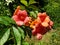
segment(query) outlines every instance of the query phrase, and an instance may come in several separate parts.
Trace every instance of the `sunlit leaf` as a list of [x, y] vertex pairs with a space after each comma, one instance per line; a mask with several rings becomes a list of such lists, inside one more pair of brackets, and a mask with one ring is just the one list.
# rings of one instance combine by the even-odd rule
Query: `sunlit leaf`
[[35, 12], [31, 11], [30, 14], [30, 16], [34, 17], [35, 19], [36, 17], [36, 16]]
[[29, 5], [32, 4], [37, 3], [35, 0], [29, 0]]
[[18, 30], [18, 28], [17, 30], [14, 26], [13, 29], [14, 34], [17, 44], [17, 45], [21, 45], [21, 35]]
[[23, 39], [24, 39], [24, 35], [25, 37], [23, 29], [19, 27], [18, 28], [20, 33]]
[[20, 2], [26, 6], [28, 6], [28, 4], [26, 0], [20, 0]]
[[0, 40], [0, 45], [2, 45], [6, 42], [9, 37], [10, 33], [10, 29], [8, 29], [4, 34]]
[[38, 11], [35, 11], [36, 14], [38, 14]]

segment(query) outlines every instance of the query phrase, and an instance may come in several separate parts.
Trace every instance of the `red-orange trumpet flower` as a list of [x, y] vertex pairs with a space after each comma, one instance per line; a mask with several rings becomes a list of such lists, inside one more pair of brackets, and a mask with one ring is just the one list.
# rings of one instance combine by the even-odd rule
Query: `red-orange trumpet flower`
[[16, 23], [16, 24], [20, 26], [25, 24], [29, 22], [30, 21], [30, 17], [28, 17], [28, 15], [26, 11], [27, 10], [20, 10], [20, 7], [18, 6], [14, 13], [12, 17]]

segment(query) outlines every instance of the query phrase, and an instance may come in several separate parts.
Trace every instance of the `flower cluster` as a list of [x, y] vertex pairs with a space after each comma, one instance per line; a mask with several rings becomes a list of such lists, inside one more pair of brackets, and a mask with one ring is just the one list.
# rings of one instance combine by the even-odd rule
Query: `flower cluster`
[[46, 13], [46, 12], [42, 13], [38, 13], [38, 16], [36, 20], [35, 18], [34, 22], [33, 20], [30, 26], [32, 29], [33, 27], [32, 34], [37, 36], [35, 37], [40, 40], [41, 39], [43, 34], [44, 34], [52, 28], [53, 24], [53, 23], [50, 19], [50, 18]]
[[18, 26], [19, 26], [23, 25], [28, 26], [32, 28], [32, 35], [37, 36], [35, 37], [39, 40], [42, 39], [42, 35], [43, 35], [52, 28], [53, 24], [53, 23], [50, 19], [50, 17], [45, 13], [47, 12], [39, 13], [38, 12], [37, 18], [33, 20], [31, 19], [33, 18], [29, 17], [26, 10], [20, 10], [20, 6], [18, 6], [14, 13], [12, 17]]

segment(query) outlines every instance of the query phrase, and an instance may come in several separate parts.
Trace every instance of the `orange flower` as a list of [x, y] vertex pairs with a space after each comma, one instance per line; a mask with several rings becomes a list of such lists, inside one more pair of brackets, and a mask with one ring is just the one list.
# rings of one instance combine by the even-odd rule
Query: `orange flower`
[[34, 28], [32, 27], [35, 27], [36, 24], [41, 23], [42, 26], [47, 27], [48, 27], [49, 24], [48, 24], [50, 21], [49, 15], [48, 17], [45, 11], [44, 13], [38, 13], [38, 16], [36, 20], [35, 18], [34, 22], [33, 20], [30, 26], [30, 27]]
[[42, 25], [42, 26], [47, 27], [48, 27], [49, 24], [48, 24], [50, 21], [49, 15], [48, 17], [45, 11], [44, 13], [38, 13], [38, 18], [37, 16], [38, 21], [40, 21]]
[[51, 29], [52, 25], [53, 27], [53, 23], [50, 19], [50, 18], [46, 13], [46, 12], [42, 13], [38, 13], [38, 16], [36, 20], [35, 18], [34, 22], [33, 20], [30, 26], [31, 27], [33, 28], [32, 33], [33, 35], [37, 35], [38, 33], [43, 35], [44, 34], [50, 29]]
[[46, 12], [42, 13], [38, 13], [38, 17], [37, 17], [42, 23], [44, 21], [47, 16]]
[[17, 15], [18, 11], [20, 10], [20, 6], [17, 6], [17, 8], [14, 13], [13, 15]]
[[35, 20], [31, 22], [30, 25], [31, 28], [35, 28], [35, 25], [39, 23], [37, 20]]
[[25, 24], [30, 20], [30, 16], [29, 18], [28, 15], [26, 11], [27, 10], [20, 10], [20, 7], [18, 6], [14, 13], [14, 15], [12, 17], [16, 23], [16, 24], [20, 26]]
[[34, 30], [34, 32], [31, 33], [34, 35], [33, 33], [35, 32], [36, 34], [35, 35], [38, 33], [40, 33], [40, 34], [44, 34], [48, 31], [45, 27], [43, 27], [40, 23], [35, 26], [35, 28], [32, 31]]

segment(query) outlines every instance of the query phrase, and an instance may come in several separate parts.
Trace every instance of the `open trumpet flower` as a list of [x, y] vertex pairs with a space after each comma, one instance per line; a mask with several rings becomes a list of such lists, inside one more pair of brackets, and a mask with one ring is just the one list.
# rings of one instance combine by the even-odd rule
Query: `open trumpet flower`
[[20, 7], [18, 6], [14, 13], [12, 17], [16, 23], [16, 24], [20, 26], [26, 24], [30, 21], [30, 16], [29, 18], [26, 10], [20, 10]]

